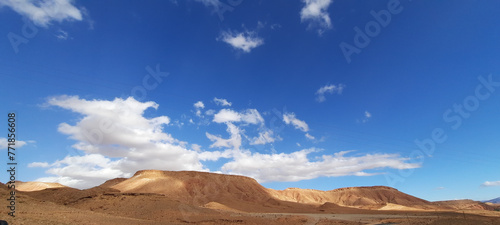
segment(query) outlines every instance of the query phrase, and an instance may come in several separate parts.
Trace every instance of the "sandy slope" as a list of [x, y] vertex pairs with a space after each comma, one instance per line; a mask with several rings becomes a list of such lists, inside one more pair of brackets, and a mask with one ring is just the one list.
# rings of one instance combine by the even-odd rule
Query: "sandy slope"
[[473, 210], [477, 209], [482, 210], [494, 210], [494, 208], [496, 208], [491, 205], [477, 201], [469, 200], [470, 199], [466, 199], [462, 200], [438, 201], [432, 203], [442, 208], [459, 209], [461, 210], [466, 209]]
[[15, 185], [17, 190], [20, 191], [28, 192], [31, 191], [38, 191], [50, 188], [58, 188], [67, 187], [58, 183], [40, 182], [26, 182], [16, 181]]

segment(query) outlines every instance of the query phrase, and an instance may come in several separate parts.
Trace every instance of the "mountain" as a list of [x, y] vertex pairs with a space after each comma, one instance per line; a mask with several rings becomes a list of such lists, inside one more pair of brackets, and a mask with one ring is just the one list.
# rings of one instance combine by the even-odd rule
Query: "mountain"
[[500, 204], [500, 197], [498, 198], [492, 199], [487, 201], [483, 201], [483, 202], [488, 203]]
[[309, 189], [290, 188], [283, 190], [277, 190], [265, 188], [252, 178], [241, 176], [189, 171], [172, 171], [144, 170], [138, 172], [132, 177], [108, 187], [118, 190], [123, 193], [151, 193], [162, 194], [177, 201], [199, 205], [207, 204], [220, 206], [220, 204], [234, 209], [245, 210], [244, 204], [258, 204], [271, 207], [295, 203], [318, 206], [328, 203], [332, 203], [340, 206], [353, 207], [363, 209], [377, 209], [390, 204], [428, 209], [435, 208], [430, 202], [401, 192], [396, 189], [383, 186], [342, 188], [329, 191], [324, 191]]

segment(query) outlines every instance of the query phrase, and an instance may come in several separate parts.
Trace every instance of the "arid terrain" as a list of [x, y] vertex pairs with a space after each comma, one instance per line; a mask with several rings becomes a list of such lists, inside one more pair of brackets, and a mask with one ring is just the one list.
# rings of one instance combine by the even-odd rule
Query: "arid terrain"
[[[281, 190], [267, 189], [251, 178], [242, 176], [186, 171], [173, 172], [169, 171], [146, 170], [139, 171], [131, 178], [116, 178], [90, 189], [80, 190], [53, 183], [29, 182], [16, 182], [16, 218], [9, 217], [7, 207], [1, 207], [1, 218], [12, 224], [154, 224], [340, 224], [491, 224], [500, 224], [500, 205], [469, 200], [430, 202], [401, 192], [396, 189], [384, 186], [343, 188], [327, 191], [292, 188]], [[9, 191], [5, 185], [1, 185], [1, 198], [6, 199], [10, 197]]]

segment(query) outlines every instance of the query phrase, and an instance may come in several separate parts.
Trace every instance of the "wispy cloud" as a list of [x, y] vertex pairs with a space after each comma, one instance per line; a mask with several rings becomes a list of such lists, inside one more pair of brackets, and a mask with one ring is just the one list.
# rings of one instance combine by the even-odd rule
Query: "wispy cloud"
[[357, 122], [360, 123], [358, 122], [364, 123], [368, 122], [372, 117], [372, 114], [370, 112], [366, 111], [364, 112], [364, 116], [363, 118], [359, 120], [358, 118]]
[[28, 166], [26, 167], [31, 168], [37, 167], [46, 168], [50, 166], [50, 164], [46, 162], [35, 162], [28, 164]]
[[59, 29], [55, 36], [60, 40], [67, 40], [69, 36], [69, 35], [66, 31], [60, 30]]
[[21, 15], [26, 17], [30, 19], [34, 24], [39, 26], [46, 27], [53, 21], [59, 22], [75, 20], [80, 21], [83, 19], [81, 11], [76, 7], [73, 4], [74, 1], [70, 0], [46, 0], [42, 1], [24, 0], [0, 0], [0, 7], [5, 6], [10, 8]]
[[307, 138], [310, 140], [315, 140], [315, 137], [311, 135], [308, 133], [306, 133], [305, 136]]
[[226, 99], [221, 99], [223, 98], [220, 99], [215, 97], [213, 100], [217, 105], [226, 106], [231, 106], [232, 104], [232, 103], [227, 101]]
[[300, 13], [301, 21], [309, 23], [308, 28], [309, 29], [317, 28], [318, 35], [320, 35], [332, 27], [331, 20], [327, 11], [329, 6], [334, 0], [301, 0], [305, 4]]
[[214, 115], [213, 122], [219, 123], [236, 122], [242, 122], [250, 124], [259, 124], [264, 123], [264, 120], [260, 114], [256, 109], [247, 109], [240, 113], [230, 109], [223, 109], [218, 112], [218, 113]]
[[251, 51], [251, 50], [263, 44], [264, 44], [264, 40], [261, 38], [257, 36], [256, 32], [251, 31], [239, 32], [224, 31], [220, 35], [220, 37], [216, 39], [222, 41], [230, 45], [234, 48], [238, 50], [240, 50], [246, 53], [252, 52]]
[[222, 168], [223, 172], [228, 172], [236, 174], [240, 174], [252, 177], [256, 179], [260, 182], [283, 181], [296, 181], [312, 179], [320, 177], [353, 176], [364, 176], [377, 175], [363, 171], [367, 170], [385, 168], [402, 169], [420, 168], [420, 164], [406, 163], [408, 159], [402, 158], [394, 154], [378, 154], [359, 156], [347, 156], [348, 151], [340, 152], [333, 155], [322, 155], [320, 161], [312, 161], [308, 159], [308, 155], [319, 150], [314, 149], [306, 149], [290, 153], [266, 154], [244, 152], [240, 155], [235, 157], [233, 161], [225, 164]]
[[[0, 149], [7, 149], [8, 147], [8, 142], [7, 138], [0, 138]], [[10, 146], [12, 147], [19, 148], [24, 146], [28, 143], [27, 142], [19, 140], [16, 140], [15, 145], [16, 146]], [[30, 142], [29, 140], [28, 142]]]
[[309, 127], [307, 123], [305, 121], [301, 120], [298, 119], [294, 113], [285, 113], [283, 116], [283, 120], [288, 126], [288, 124], [292, 124], [295, 128], [300, 130], [304, 132], [308, 132], [309, 131]]
[[345, 86], [344, 84], [337, 84], [339, 85], [329, 84], [331, 85], [326, 85], [318, 89], [315, 94], [317, 95], [316, 100], [316, 101], [320, 102], [324, 102], [326, 99], [325, 95], [328, 94], [342, 94], [343, 90], [344, 90]]
[[482, 186], [487, 187], [496, 186], [500, 186], [500, 181], [487, 181], [483, 183]]
[[277, 140], [282, 140], [281, 137], [277, 136], [278, 137], [274, 137], [274, 132], [271, 130], [266, 130], [262, 132], [259, 132], [259, 136], [252, 139], [250, 143], [252, 145], [263, 145], [268, 143], [272, 143], [276, 141]]

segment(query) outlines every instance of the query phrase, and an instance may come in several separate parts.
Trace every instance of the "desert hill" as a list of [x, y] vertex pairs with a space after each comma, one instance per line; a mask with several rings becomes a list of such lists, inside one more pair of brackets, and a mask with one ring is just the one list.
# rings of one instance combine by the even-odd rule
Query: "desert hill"
[[50, 188], [61, 188], [68, 187], [58, 183], [42, 182], [28, 182], [16, 181], [15, 185], [17, 190], [20, 191], [29, 192], [34, 191], [38, 191]]
[[494, 210], [494, 207], [485, 203], [468, 199], [463, 199], [465, 200], [459, 200], [439, 201], [434, 202], [432, 203], [441, 208], [460, 209], [460, 210], [465, 209], [469, 209], [490, 210]]
[[329, 191], [323, 191], [308, 189], [289, 188], [281, 191], [271, 191], [275, 197], [282, 200], [311, 204], [323, 204], [327, 202], [335, 203], [341, 206], [345, 206], [362, 208], [377, 209], [390, 203], [405, 206], [428, 208], [432, 208], [431, 203], [427, 201], [401, 192], [393, 188], [382, 186], [374, 186], [372, 187], [357, 187], [341, 188]]
[[5, 190], [9, 189], [8, 188], [7, 184], [1, 183], [0, 181], [0, 189]]
[[162, 194], [172, 199], [200, 206], [207, 205], [220, 208], [229, 207], [235, 209], [244, 210], [244, 204], [259, 204], [272, 207], [286, 204], [297, 203], [318, 207], [326, 203], [332, 203], [342, 206], [366, 209], [378, 209], [390, 204], [408, 209], [413, 208], [427, 209], [436, 208], [433, 204], [427, 201], [401, 192], [393, 188], [382, 186], [342, 188], [329, 191], [324, 191], [309, 189], [290, 188], [283, 190], [277, 190], [265, 188], [252, 178], [241, 176], [189, 171], [172, 171], [145, 170], [137, 172], [133, 177], [123, 180], [111, 180], [105, 183], [117, 183], [109, 187], [124, 193], [151, 193]]
[[121, 182], [126, 180], [128, 178], [113, 178], [115, 179], [108, 180], [102, 184], [97, 187], [107, 188], [111, 188], [111, 186], [113, 186]]
[[255, 180], [249, 177], [202, 172], [186, 171], [172, 171], [144, 170], [137, 172], [130, 178], [116, 184], [110, 187], [124, 193], [151, 193], [160, 194], [177, 201], [192, 205], [222, 208], [231, 208], [232, 210], [253, 211], [263, 212], [264, 211], [275, 211], [284, 208], [297, 208], [297, 210], [304, 210], [311, 207], [300, 204], [279, 200], [270, 195], [268, 189], [262, 186]]

